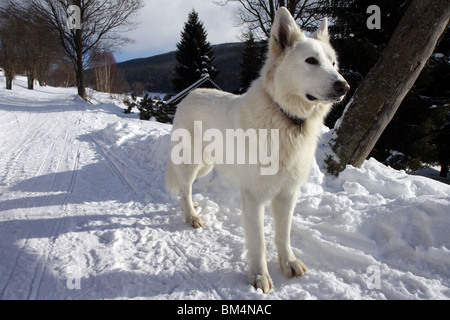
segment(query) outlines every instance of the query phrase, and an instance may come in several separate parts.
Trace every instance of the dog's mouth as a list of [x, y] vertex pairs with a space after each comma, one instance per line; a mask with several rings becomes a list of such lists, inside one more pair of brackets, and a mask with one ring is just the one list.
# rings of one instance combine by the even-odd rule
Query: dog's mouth
[[342, 95], [335, 95], [330, 97], [330, 101], [335, 102], [333, 103], [338, 103], [342, 101], [346, 95], [346, 94]]
[[[345, 94], [343, 95], [331, 95], [328, 97], [324, 99], [321, 99], [321, 101], [335, 103], [341, 102], [345, 96]], [[320, 99], [316, 97], [309, 94], [307, 94], [306, 97], [308, 100], [312, 102], [317, 101]]]
[[306, 95], [306, 96], [308, 100], [313, 101], [319, 100], [317, 98], [309, 94]]

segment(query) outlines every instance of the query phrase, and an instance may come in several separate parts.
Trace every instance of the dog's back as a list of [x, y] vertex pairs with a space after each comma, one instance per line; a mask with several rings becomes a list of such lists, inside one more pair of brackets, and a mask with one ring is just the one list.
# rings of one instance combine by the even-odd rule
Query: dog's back
[[[173, 124], [172, 133], [179, 129], [188, 131], [190, 138], [190, 145], [191, 151], [194, 151], [194, 138], [200, 136], [203, 138], [203, 131], [213, 128], [218, 129], [221, 127], [231, 127], [233, 119], [230, 116], [235, 106], [239, 96], [214, 89], [195, 89], [178, 105]], [[167, 167], [166, 178], [166, 187], [168, 191], [175, 195], [179, 193], [183, 181], [180, 181], [180, 176], [184, 177], [187, 170], [186, 166], [191, 166], [194, 162], [194, 155], [192, 155], [190, 164], [184, 164], [176, 165], [169, 159]], [[202, 132], [195, 132], [195, 125], [196, 123], [201, 125]], [[212, 166], [202, 166], [202, 169], [210, 171]], [[197, 176], [202, 176], [208, 172], [197, 172]], [[172, 149], [176, 143], [172, 142]], [[202, 154], [203, 161], [203, 150], [201, 150]]]

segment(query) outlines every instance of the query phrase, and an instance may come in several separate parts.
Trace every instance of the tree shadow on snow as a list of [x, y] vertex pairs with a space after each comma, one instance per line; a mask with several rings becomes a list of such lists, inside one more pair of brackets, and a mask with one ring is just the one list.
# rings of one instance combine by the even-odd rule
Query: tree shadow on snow
[[[142, 263], [156, 259], [162, 261], [159, 270], [146, 271], [145, 267], [138, 267], [134, 270], [107, 268], [106, 273], [96, 269], [102, 264], [95, 260], [102, 259], [95, 251], [99, 247], [99, 254], [110, 254], [114, 250], [115, 231], [131, 229], [149, 232], [163, 230], [168, 238], [186, 230], [191, 232], [191, 228], [186, 225], [181, 217], [173, 212], [159, 211], [134, 215], [116, 214], [67, 216], [59, 218], [23, 219], [0, 222], [0, 247], [2, 251], [2, 263], [0, 267], [0, 299], [99, 299], [160, 298], [185, 299], [191, 296], [195, 298], [222, 299], [231, 298], [243, 288], [235, 283], [246, 284], [246, 271], [239, 272], [218, 266], [219, 270], [206, 270], [195, 265], [197, 260], [187, 257], [184, 266], [175, 266], [176, 262], [172, 261], [173, 257], [165, 257], [163, 252], [153, 250], [151, 241], [147, 245], [146, 258]], [[95, 238], [98, 244], [87, 251], [83, 251], [83, 247], [78, 248], [80, 236], [82, 240], [88, 237]], [[40, 244], [43, 254], [33, 252], [33, 246], [27, 247], [29, 239], [49, 239], [54, 241], [44, 241]], [[173, 246], [173, 251], [179, 251], [176, 241], [172, 244], [165, 242], [165, 246]], [[164, 260], [170, 264], [174, 263], [170, 268], [164, 267]], [[152, 218], [152, 223], [146, 223], [144, 218]], [[239, 260], [239, 257], [230, 257], [231, 261]], [[128, 222], [134, 219], [136, 223], [131, 226]], [[62, 247], [58, 247], [58, 240], [62, 242]], [[137, 249], [135, 254], [141, 253]]]

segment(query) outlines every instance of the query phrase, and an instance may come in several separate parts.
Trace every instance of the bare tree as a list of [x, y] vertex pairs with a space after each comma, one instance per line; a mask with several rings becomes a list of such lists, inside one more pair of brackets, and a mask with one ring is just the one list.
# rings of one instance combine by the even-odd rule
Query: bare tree
[[335, 127], [337, 138], [331, 142], [333, 151], [337, 157], [330, 157], [327, 162], [329, 172], [336, 174], [344, 170], [347, 164], [360, 167], [391, 120], [403, 99], [414, 83], [433, 51], [440, 37], [448, 25], [450, 16], [450, 6], [448, 1], [436, 0], [413, 0], [404, 16], [397, 27], [381, 57], [358, 88], [353, 97], [347, 106], [341, 119]]
[[26, 15], [18, 18], [22, 26], [21, 31], [22, 31], [22, 35], [19, 40], [18, 44], [20, 48], [18, 55], [21, 61], [23, 71], [25, 72], [27, 77], [28, 89], [33, 90], [34, 88], [34, 83], [37, 73], [38, 64], [40, 59], [47, 59], [47, 55], [49, 52], [48, 47], [43, 45], [48, 44], [46, 40], [51, 38], [51, 32], [44, 27], [40, 26], [32, 13], [32, 9], [30, 8]]
[[45, 24], [35, 13], [31, 6], [22, 18], [24, 35], [21, 39], [21, 51], [20, 53], [24, 71], [25, 71], [28, 79], [28, 89], [34, 89], [34, 80], [38, 79], [41, 86], [45, 85], [46, 77], [51, 64], [64, 55], [64, 53], [55, 31], [47, 26]]
[[117, 86], [116, 82], [118, 81], [118, 71], [116, 65], [116, 61], [112, 52], [110, 51], [95, 51], [92, 57], [92, 65], [94, 70], [96, 90], [102, 92], [113, 92], [113, 87]]
[[13, 6], [11, 2], [7, 2], [0, 5], [0, 24], [3, 31], [2, 39], [3, 45], [3, 60], [7, 60], [10, 67], [6, 68], [9, 72], [9, 77], [13, 77], [11, 73], [12, 69], [16, 72], [23, 72], [27, 75], [28, 81], [28, 88], [33, 89], [35, 77], [39, 79], [41, 85], [44, 85], [46, 77], [51, 63], [57, 60], [63, 53], [58, 39], [54, 31], [46, 26], [39, 18], [34, 11], [34, 7], [19, 7], [23, 10], [18, 10], [17, 6]]
[[[29, 7], [34, 8], [37, 16], [56, 32], [64, 50], [70, 59], [75, 70], [78, 93], [84, 100], [86, 97], [84, 71], [89, 64], [90, 57], [94, 49], [100, 50], [108, 48], [118, 47], [129, 40], [120, 34], [131, 29], [135, 26], [134, 18], [137, 13], [143, 6], [143, 0], [24, 0], [23, 2]], [[75, 19], [77, 23], [73, 25], [73, 28], [69, 28], [68, 19], [68, 13], [72, 14], [69, 9], [74, 9], [74, 14], [71, 18]], [[27, 9], [23, 5], [22, 10]]]
[[35, 27], [35, 32], [37, 32], [37, 45], [35, 53], [37, 58], [35, 68], [35, 77], [39, 82], [40, 86], [44, 86], [47, 85], [50, 67], [60, 59], [65, 56], [64, 51], [59, 41], [55, 30], [50, 29], [41, 23], [38, 22]]
[[276, 12], [280, 7], [286, 7], [291, 13], [299, 25], [304, 30], [311, 30], [317, 28], [317, 21], [322, 18], [326, 14], [326, 10], [329, 0], [216, 0], [215, 3], [221, 5], [225, 5], [229, 3], [240, 3], [240, 8], [236, 13], [236, 21], [239, 26], [245, 26], [246, 29], [251, 31], [257, 36], [261, 38], [266, 38], [270, 37], [270, 30], [274, 20]]
[[67, 60], [63, 59], [59, 59], [55, 64], [53, 68], [49, 71], [48, 80], [48, 84], [52, 86], [59, 87], [68, 87], [76, 85], [75, 73], [71, 63]]
[[19, 44], [22, 33], [22, 25], [21, 21], [16, 19], [12, 13], [13, 9], [11, 6], [4, 6], [0, 12], [0, 65], [3, 69], [6, 80], [6, 89], [11, 90], [12, 88], [12, 82], [16, 73], [20, 67], [19, 65], [20, 61], [19, 55], [20, 51]]
[[111, 66], [115, 61], [113, 56], [111, 52], [107, 51], [95, 51], [92, 57], [92, 62], [94, 70], [96, 87], [96, 90], [102, 92], [111, 92]]

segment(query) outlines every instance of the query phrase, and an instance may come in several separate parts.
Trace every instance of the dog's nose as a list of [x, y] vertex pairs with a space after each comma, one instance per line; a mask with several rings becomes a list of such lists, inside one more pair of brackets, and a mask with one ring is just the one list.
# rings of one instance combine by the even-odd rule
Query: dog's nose
[[334, 90], [340, 95], [345, 95], [350, 89], [350, 85], [345, 81], [336, 81], [334, 84]]

